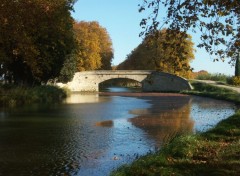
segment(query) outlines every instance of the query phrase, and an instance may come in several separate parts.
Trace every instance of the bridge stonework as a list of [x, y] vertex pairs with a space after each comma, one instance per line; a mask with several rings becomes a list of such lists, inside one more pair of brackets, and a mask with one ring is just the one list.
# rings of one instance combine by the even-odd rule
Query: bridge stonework
[[68, 84], [63, 84], [59, 83], [58, 85], [61, 87], [65, 87], [69, 88], [72, 92], [88, 92], [99, 91], [99, 85], [100, 83], [110, 79], [123, 78], [135, 80], [141, 83], [142, 85], [142, 91], [145, 92], [167, 92], [171, 91], [176, 92], [183, 90], [190, 90], [191, 86], [187, 80], [181, 77], [167, 73], [155, 71], [137, 70], [102, 70], [100, 71], [89, 71], [79, 72], [75, 73], [75, 74], [71, 82], [66, 83]]

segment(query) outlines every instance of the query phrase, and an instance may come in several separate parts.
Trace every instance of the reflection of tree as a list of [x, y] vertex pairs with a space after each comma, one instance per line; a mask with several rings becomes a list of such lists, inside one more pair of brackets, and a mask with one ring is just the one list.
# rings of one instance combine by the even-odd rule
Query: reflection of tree
[[[140, 115], [134, 118], [129, 119], [129, 123], [130, 122], [137, 127], [143, 129], [149, 136], [155, 140], [157, 144], [161, 144], [166, 138], [168, 138], [177, 133], [181, 133], [192, 132], [193, 128], [193, 122], [190, 117], [190, 96], [169, 96], [167, 97], [155, 97], [152, 101], [152, 106], [148, 109], [144, 111], [144, 114], [142, 110]], [[140, 113], [137, 109], [133, 113], [139, 114]]]
[[106, 121], [97, 122], [95, 125], [97, 126], [104, 127], [113, 127], [114, 126], [114, 122], [111, 120], [108, 120]]

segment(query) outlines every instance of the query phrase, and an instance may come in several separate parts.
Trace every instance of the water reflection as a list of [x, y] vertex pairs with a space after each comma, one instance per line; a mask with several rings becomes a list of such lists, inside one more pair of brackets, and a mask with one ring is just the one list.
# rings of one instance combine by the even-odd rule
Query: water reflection
[[99, 96], [96, 92], [96, 94], [87, 94], [87, 93], [85, 94], [75, 93], [70, 96], [66, 98], [65, 103], [71, 104], [86, 103], [95, 103], [101, 101], [99, 100]]
[[113, 127], [114, 126], [114, 122], [111, 120], [106, 120], [108, 121], [104, 121], [98, 122], [97, 121], [96, 126], [107, 127]]
[[0, 176], [5, 175], [56, 175], [103, 176], [108, 175], [113, 169], [123, 164], [131, 162], [136, 158], [160, 146], [164, 139], [176, 132], [192, 132], [204, 130], [210, 128], [220, 120], [229, 116], [234, 113], [234, 105], [221, 101], [190, 96], [133, 97], [113, 96], [88, 95], [75, 95], [62, 105], [42, 106], [29, 106], [8, 110], [2, 110], [0, 113]]
[[129, 120], [133, 125], [144, 130], [150, 138], [152, 138], [156, 141], [157, 147], [160, 147], [161, 143], [165, 140], [171, 137], [177, 133], [188, 133], [193, 131], [194, 122], [190, 115], [192, 98], [189, 96], [180, 96], [182, 97], [174, 96], [169, 96], [167, 97], [160, 97], [162, 98], [157, 97], [151, 98], [151, 102], [153, 105], [149, 108], [143, 111], [141, 110], [135, 110], [131, 113], [138, 114], [138, 116], [130, 119]]
[[205, 131], [215, 126], [218, 122], [227, 117], [231, 116], [234, 112], [235, 106], [231, 103], [224, 101], [218, 100], [214, 100], [210, 98], [208, 98], [194, 97], [194, 101], [192, 102], [191, 109], [191, 118], [195, 121], [194, 126], [193, 133]]
[[141, 88], [137, 87], [133, 88], [135, 87], [132, 88], [122, 87], [108, 87], [100, 90], [103, 92], [141, 92]]

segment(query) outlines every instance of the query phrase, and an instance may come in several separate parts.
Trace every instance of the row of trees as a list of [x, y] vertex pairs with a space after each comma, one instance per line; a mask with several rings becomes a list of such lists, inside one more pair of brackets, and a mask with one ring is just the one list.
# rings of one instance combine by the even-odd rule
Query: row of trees
[[[71, 78], [76, 71], [103, 69], [111, 69], [111, 63], [113, 56], [112, 44], [106, 29], [102, 28], [97, 22], [75, 22], [71, 16], [75, 0], [1, 0], [0, 7], [0, 78], [4, 75], [5, 79], [12, 80], [16, 83], [32, 84], [37, 83], [46, 82], [50, 79], [58, 78], [62, 81], [66, 82]], [[144, 31], [139, 35], [145, 35], [144, 40], [128, 57], [124, 63], [120, 64], [119, 69], [155, 69], [169, 72], [185, 76], [190, 69], [189, 62], [193, 57], [193, 52], [191, 40], [187, 33], [189, 29], [193, 31], [200, 32], [202, 41], [198, 46], [203, 47], [211, 54], [215, 55], [217, 59], [231, 58], [231, 62], [235, 64], [240, 48], [240, 4], [239, 0], [224, 1], [225, 0], [173, 0], [169, 1], [161, 0], [144, 0], [140, 7], [139, 12], [143, 11], [148, 8], [153, 9], [151, 14], [140, 23]], [[167, 8], [166, 18], [160, 19], [158, 17], [162, 7]], [[168, 26], [168, 30], [160, 30], [163, 25]]]
[[74, 22], [71, 13], [75, 0], [1, 0], [0, 5], [0, 76], [9, 81], [19, 84], [29, 84], [46, 82], [50, 79], [60, 78], [63, 81], [68, 81], [76, 71], [98, 69], [110, 69], [111, 61], [113, 57], [112, 44], [110, 39], [106, 30], [100, 26], [97, 22], [85, 23], [87, 22]]
[[126, 69], [141, 70], [157, 70], [175, 74], [181, 76], [188, 77], [191, 72], [190, 61], [194, 59], [194, 52], [193, 43], [190, 36], [183, 32], [172, 30], [163, 29], [155, 32], [151, 35], [148, 35], [138, 47], [134, 49], [130, 55], [128, 55], [126, 60], [117, 66], [117, 69], [122, 70]]

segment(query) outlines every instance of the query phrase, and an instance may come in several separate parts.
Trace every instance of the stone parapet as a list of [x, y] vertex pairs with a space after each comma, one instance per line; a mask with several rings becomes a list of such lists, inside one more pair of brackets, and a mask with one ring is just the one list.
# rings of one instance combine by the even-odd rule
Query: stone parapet
[[69, 89], [74, 92], [90, 92], [99, 91], [99, 84], [107, 80], [121, 78], [136, 80], [142, 84], [142, 90], [146, 92], [178, 92], [182, 90], [187, 90], [191, 89], [191, 86], [187, 80], [178, 76], [167, 73], [155, 71], [147, 70], [100, 70], [98, 71], [89, 71], [79, 72], [75, 73], [75, 74], [72, 81], [67, 83], [68, 84], [63, 84], [59, 83], [59, 85], [67, 87]]

